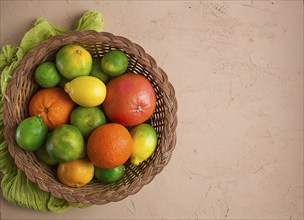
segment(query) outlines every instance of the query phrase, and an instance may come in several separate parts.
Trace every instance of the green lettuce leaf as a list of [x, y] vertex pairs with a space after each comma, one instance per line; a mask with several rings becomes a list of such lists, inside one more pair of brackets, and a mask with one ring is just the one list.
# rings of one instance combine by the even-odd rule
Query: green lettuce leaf
[[79, 31], [90, 30], [94, 30], [98, 32], [101, 32], [103, 29], [103, 19], [102, 15], [98, 12], [94, 11], [89, 11], [85, 13], [84, 14], [81, 19], [76, 22], [75, 29], [75, 30]]

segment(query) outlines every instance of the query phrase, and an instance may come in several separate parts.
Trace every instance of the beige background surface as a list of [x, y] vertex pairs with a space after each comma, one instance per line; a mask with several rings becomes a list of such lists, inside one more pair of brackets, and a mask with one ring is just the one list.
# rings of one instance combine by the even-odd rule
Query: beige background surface
[[153, 181], [138, 193], [119, 202], [85, 209], [72, 209], [62, 214], [43, 213], [12, 206], [1, 197], [1, 219], [303, 219], [303, 1], [249, 1], [115, 1], [1, 1], [1, 46], [8, 44], [18, 45], [25, 31], [29, 29], [38, 17], [42, 16], [57, 26], [64, 28], [72, 28], [75, 21], [88, 9], [98, 10], [103, 14], [105, 22], [104, 30], [115, 34], [124, 36], [141, 45], [158, 63], [167, 73], [171, 82], [175, 86], [179, 107], [178, 142], [170, 163]]

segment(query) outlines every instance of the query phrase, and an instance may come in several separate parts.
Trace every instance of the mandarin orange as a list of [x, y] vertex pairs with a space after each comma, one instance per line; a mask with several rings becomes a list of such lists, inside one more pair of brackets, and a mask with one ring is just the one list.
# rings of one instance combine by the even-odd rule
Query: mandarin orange
[[59, 125], [68, 123], [69, 121], [70, 115], [72, 111], [76, 106], [76, 105], [71, 99], [67, 93], [65, 93], [63, 89], [55, 87], [51, 88], [38, 90], [30, 100], [29, 109], [29, 116], [39, 115], [43, 120], [47, 126], [48, 130], [52, 130]]

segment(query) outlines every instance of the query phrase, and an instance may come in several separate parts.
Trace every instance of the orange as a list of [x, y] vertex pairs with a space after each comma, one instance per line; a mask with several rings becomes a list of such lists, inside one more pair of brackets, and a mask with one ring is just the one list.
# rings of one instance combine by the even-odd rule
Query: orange
[[59, 125], [68, 123], [70, 115], [72, 111], [76, 105], [71, 99], [68, 94], [63, 91], [65, 90], [55, 87], [54, 88], [42, 89], [35, 93], [33, 97], [31, 98], [29, 106], [29, 112], [30, 116], [40, 115], [49, 130], [52, 130]]
[[87, 145], [87, 154], [92, 163], [97, 167], [102, 168], [112, 168], [117, 167], [125, 163], [128, 159], [131, 153], [132, 149], [132, 139], [130, 134], [128, 130], [123, 126], [119, 124], [115, 123], [109, 123], [96, 128], [90, 136]]
[[103, 103], [103, 108], [106, 115], [114, 122], [121, 124], [125, 126], [132, 126], [140, 124], [144, 122], [150, 118], [154, 111], [156, 107], [156, 95], [152, 85], [148, 79], [142, 75], [131, 73], [126, 73], [111, 80], [107, 85], [107, 94], [105, 99]]
[[64, 184], [71, 187], [79, 187], [85, 185], [91, 181], [94, 175], [94, 168], [93, 164], [89, 161], [85, 159], [80, 159], [69, 162], [61, 163], [58, 165], [57, 172], [57, 176], [60, 181]]

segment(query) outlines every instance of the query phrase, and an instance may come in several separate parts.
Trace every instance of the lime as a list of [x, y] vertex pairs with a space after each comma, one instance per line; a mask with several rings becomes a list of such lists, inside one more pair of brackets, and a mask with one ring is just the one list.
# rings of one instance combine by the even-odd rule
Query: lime
[[16, 134], [15, 136], [17, 144], [23, 149], [27, 151], [34, 151], [41, 147], [47, 137], [48, 131], [47, 127], [43, 120], [40, 116], [34, 116], [25, 119], [19, 124], [16, 130]]
[[87, 107], [77, 106], [79, 107], [75, 108], [71, 114], [70, 119], [71, 124], [78, 128], [82, 134], [84, 138], [88, 138], [91, 133], [98, 127], [104, 124], [106, 124], [106, 119], [105, 115], [102, 110], [98, 107]]
[[85, 156], [85, 147], [83, 137], [79, 129], [72, 125], [66, 124], [62, 124], [64, 125], [60, 125], [54, 129], [47, 139], [46, 145], [46, 149], [48, 153], [52, 159], [58, 162], [68, 162], [74, 160], [79, 159]]
[[36, 152], [36, 154], [39, 160], [43, 162], [48, 165], [55, 165], [58, 163], [50, 157], [46, 149], [46, 145], [45, 144], [41, 146]]
[[69, 80], [71, 80], [79, 76], [84, 76], [89, 75], [90, 72], [92, 67], [92, 59], [91, 55], [87, 50], [80, 46], [78, 45], [70, 44], [65, 46], [58, 51], [56, 55], [56, 65], [59, 71], [63, 77]]
[[65, 84], [70, 81], [66, 79], [67, 78], [61, 77], [61, 79], [59, 83], [56, 85], [59, 87], [63, 89], [64, 89]]
[[55, 86], [60, 82], [61, 78], [61, 76], [56, 67], [55, 63], [51, 62], [46, 62], [39, 64], [35, 71], [35, 72], [34, 76], [36, 81], [41, 87], [46, 88], [50, 88]]
[[152, 155], [156, 148], [157, 142], [157, 134], [154, 128], [149, 124], [147, 124], [143, 123], [132, 128], [130, 132], [133, 141], [132, 152], [130, 157], [131, 161], [132, 164], [137, 165], [143, 161], [147, 159]]
[[124, 165], [120, 165], [120, 166], [113, 168], [106, 169], [102, 168], [95, 167], [95, 177], [100, 181], [104, 183], [112, 183], [118, 181], [123, 178], [123, 177], [125, 173], [125, 167]]
[[110, 76], [104, 73], [101, 68], [101, 58], [93, 58], [93, 62], [92, 69], [90, 75], [95, 77], [99, 79], [105, 83], [105, 84], [110, 80]]
[[119, 50], [114, 50], [106, 53], [103, 57], [101, 61], [101, 67], [104, 73], [108, 74], [109, 76], [114, 77], [122, 74], [127, 70], [128, 64], [128, 58], [125, 53]]
[[95, 77], [91, 76], [80, 76], [65, 84], [65, 88], [64, 89], [69, 95], [73, 101], [79, 105], [86, 107], [91, 107], [101, 105], [104, 100], [106, 96], [106, 87], [104, 83], [102, 81]]

